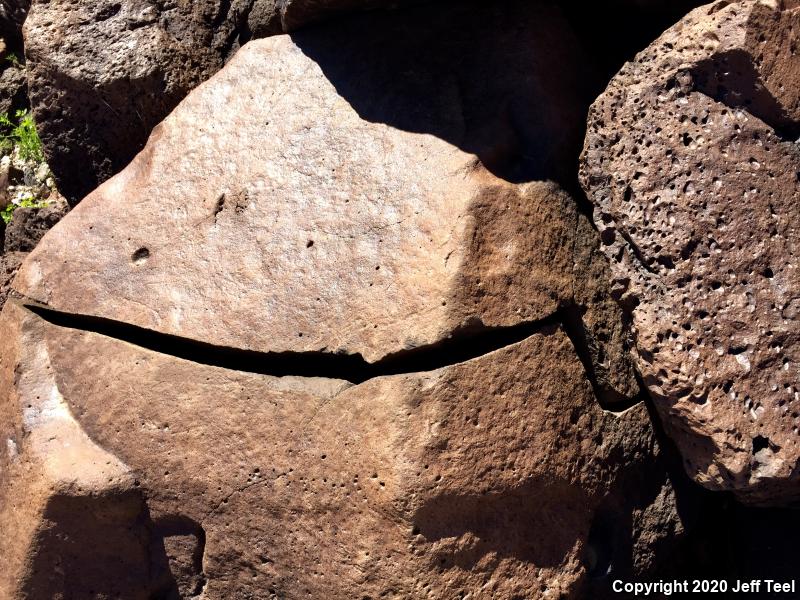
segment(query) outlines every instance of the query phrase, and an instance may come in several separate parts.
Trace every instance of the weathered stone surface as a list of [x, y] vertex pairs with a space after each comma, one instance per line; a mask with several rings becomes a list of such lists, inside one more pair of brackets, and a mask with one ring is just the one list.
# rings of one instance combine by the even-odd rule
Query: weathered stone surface
[[225, 0], [174, 1], [146, 0], [34, 0], [24, 27], [31, 104], [36, 116], [47, 157], [62, 192], [72, 205], [126, 165], [144, 145], [153, 127], [162, 120], [190, 90], [212, 75], [248, 40], [294, 29], [344, 11], [374, 8], [398, 4], [382, 0]]
[[608, 283], [612, 280], [608, 262], [599, 250], [597, 235], [588, 218], [581, 215], [578, 219], [575, 237], [575, 280], [573, 301], [581, 314], [574, 313], [567, 318], [571, 320], [571, 333], [579, 348], [585, 349], [584, 361], [595, 382], [595, 390], [600, 401], [607, 407], [620, 406], [640, 398], [640, 390], [630, 353], [632, 342], [626, 320], [617, 302], [612, 298]]
[[15, 111], [24, 108], [27, 104], [27, 85], [24, 67], [19, 64], [10, 62], [6, 59], [0, 57], [0, 60], [4, 60], [5, 64], [0, 64], [0, 113], [4, 113], [9, 115], [13, 115]]
[[[128, 163], [143, 146], [151, 130], [188, 92], [223, 66], [225, 60], [255, 31], [273, 31], [269, 23], [272, 12], [251, 1], [151, 2], [147, 0], [100, 1], [92, 0], [34, 0], [24, 27], [30, 99], [47, 157], [60, 189], [74, 203]], [[249, 20], [251, 14], [268, 20], [256, 23]]]
[[[5, 597], [83, 597], [89, 591], [146, 599], [174, 588], [203, 593], [203, 598], [264, 597], [268, 590], [277, 597], [446, 597], [480, 589], [496, 597], [581, 597], [587, 570], [601, 576], [610, 568], [626, 570], [652, 547], [635, 515], [654, 502], [657, 514], [667, 481], [646, 411], [641, 405], [618, 416], [600, 410], [568, 337], [556, 326], [546, 326], [523, 341], [468, 361], [432, 371], [373, 378], [354, 386], [343, 380], [259, 375], [197, 364], [94, 333], [53, 326], [11, 301], [4, 309], [2, 323], [2, 437], [7, 446], [0, 463], [0, 523], [8, 533], [0, 538], [0, 592]], [[658, 517], [661, 532], [681, 527], [676, 511]], [[97, 576], [112, 554], [122, 577]], [[51, 568], [55, 556], [60, 555], [60, 570]]]
[[800, 149], [795, 142], [800, 132], [800, 59], [795, 51], [800, 13], [797, 2], [742, 2], [717, 2], [692, 12], [622, 70], [592, 108], [581, 170], [582, 183], [595, 206], [595, 220], [612, 263], [617, 293], [631, 310], [636, 339], [636, 361], [692, 477], [709, 488], [733, 490], [741, 500], [754, 503], [784, 503], [798, 498], [799, 429], [798, 330], [796, 316], [800, 302], [800, 277], [796, 267]]
[[[582, 59], [569, 41], [569, 33], [554, 8], [511, 2], [502, 8], [458, 4], [437, 12], [430, 10], [423, 28], [415, 11], [391, 19], [373, 15], [299, 34], [254, 41], [237, 54], [222, 73], [198, 89], [155, 130], [150, 144], [124, 172], [92, 193], [22, 269], [18, 291], [57, 310], [107, 318], [216, 345], [266, 352], [324, 352], [358, 354], [371, 362], [400, 351], [445, 340], [454, 332], [537, 321], [571, 305], [600, 305], [604, 284], [595, 280], [596, 234], [580, 222], [573, 200], [553, 182], [538, 181], [519, 186], [506, 180], [568, 179], [569, 160], [580, 144]], [[589, 335], [602, 350], [594, 361], [613, 373], [609, 386], [628, 398], [636, 387], [629, 367], [625, 372], [619, 335], [601, 331], [615, 328], [620, 316], [609, 309], [601, 319], [592, 317]]]
[[47, 231], [63, 218], [70, 208], [64, 198], [55, 191], [47, 200], [48, 205], [37, 208], [17, 208], [13, 213], [13, 217], [5, 230], [3, 248], [4, 252], [29, 252], [35, 247]]
[[[50, 231], [30, 255], [15, 282], [17, 292], [48, 307], [26, 309], [16, 300], [5, 305], [0, 323], [0, 441], [0, 528], [13, 534], [0, 539], [0, 595], [12, 598], [97, 595], [150, 598], [203, 593], [203, 598], [449, 597], [477, 589], [502, 600], [525, 596], [581, 598], [591, 577], [645, 571], [663, 540], [655, 531], [681, 532], [682, 518], [672, 506], [664, 459], [642, 404], [617, 415], [601, 410], [584, 363], [600, 388], [626, 390], [630, 383], [612, 363], [624, 360], [623, 339], [602, 281], [596, 234], [559, 183], [581, 136], [574, 128], [581, 107], [581, 57], [553, 42], [566, 36], [556, 11], [522, 3], [435, 13], [422, 29], [372, 15], [338, 27], [250, 43], [218, 74], [191, 94], [155, 131], [147, 147], [128, 168], [99, 188]], [[97, 575], [110, 556], [116, 556], [111, 577]], [[392, 51], [368, 51], [389, 38]]]
[[[142, 580], [147, 578], [147, 530], [137, 517], [144, 507], [128, 468], [117, 459], [94, 444], [71, 415], [53, 379], [47, 350], [23, 328], [42, 327], [41, 323], [24, 324], [21, 319], [3, 318], [0, 327], [3, 350], [0, 356], [0, 421], [2, 429], [3, 449], [0, 469], [0, 525], [4, 534], [0, 543], [0, 596], [7, 598], [52, 598], [61, 596], [86, 597], [91, 589], [101, 593], [100, 597], [120, 596], [138, 598], [142, 594], [127, 594]], [[4, 308], [3, 316], [20, 311], [9, 303]], [[93, 548], [94, 559], [86, 562], [84, 552], [87, 547]], [[24, 397], [34, 399], [35, 404], [25, 405]], [[24, 363], [24, 371], [15, 372]]]
[[27, 253], [19, 252], [12, 252], [8, 253], [0, 254], [0, 308], [4, 304], [11, 290], [11, 283]]

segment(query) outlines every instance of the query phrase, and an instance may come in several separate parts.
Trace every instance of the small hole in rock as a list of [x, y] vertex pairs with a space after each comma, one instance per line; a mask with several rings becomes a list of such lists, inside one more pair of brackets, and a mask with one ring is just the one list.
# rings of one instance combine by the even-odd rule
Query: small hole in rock
[[753, 438], [752, 443], [752, 452], [754, 455], [761, 450], [769, 447], [769, 439], [760, 435], [758, 435]]
[[150, 256], [149, 249], [145, 247], [141, 247], [135, 251], [132, 255], [131, 260], [136, 264], [142, 264], [147, 261]]

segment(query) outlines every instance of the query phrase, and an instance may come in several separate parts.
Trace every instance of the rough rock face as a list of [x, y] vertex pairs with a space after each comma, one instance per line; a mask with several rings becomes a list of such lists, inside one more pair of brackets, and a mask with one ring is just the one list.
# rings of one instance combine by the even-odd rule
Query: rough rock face
[[27, 253], [21, 252], [11, 252], [0, 254], [0, 308], [4, 304], [11, 290], [11, 283]]
[[[553, 183], [510, 184], [509, 180], [568, 180], [569, 159], [579, 146], [584, 60], [556, 10], [522, 2], [498, 8], [459, 3], [427, 14], [424, 27], [416, 10], [390, 17], [357, 17], [328, 28], [253, 43], [236, 55], [224, 73], [201, 88], [155, 130], [152, 141], [123, 174], [99, 188], [22, 271], [19, 291], [58, 310], [112, 319], [208, 343], [265, 352], [322, 351], [362, 355], [367, 361], [448, 338], [453, 332], [542, 320], [563, 307], [593, 305], [586, 322], [597, 320], [595, 345], [609, 347], [595, 359], [624, 397], [636, 393], [631, 371], [622, 355], [618, 312], [607, 303], [601, 308], [604, 287], [593, 278], [599, 268], [572, 200]], [[296, 212], [302, 209], [312, 216], [298, 223]], [[253, 323], [261, 323], [272, 332], [267, 337]], [[69, 255], [70, 269], [60, 267]]]
[[800, 132], [800, 58], [793, 48], [800, 32], [800, 9], [797, 2], [745, 2], [718, 2], [693, 11], [623, 69], [592, 108], [581, 168], [582, 183], [595, 207], [595, 220], [614, 271], [616, 291], [631, 311], [636, 338], [637, 363], [665, 421], [668, 432], [677, 441], [691, 477], [709, 488], [733, 490], [741, 500], [754, 503], [788, 502], [799, 498], [800, 423], [799, 338], [796, 316], [800, 310], [800, 275], [796, 269], [800, 149], [795, 142]]
[[47, 157], [62, 192], [73, 204], [126, 165], [143, 146], [152, 128], [163, 119], [189, 91], [220, 69], [228, 58], [249, 39], [268, 36], [345, 10], [377, 7], [391, 3], [373, 0], [225, 0], [173, 1], [149, 0], [34, 0], [24, 27], [31, 104], [34, 110]]
[[20, 65], [4, 60], [6, 64], [0, 65], [0, 108], [0, 113], [11, 114], [13, 115], [14, 111], [27, 105], [27, 85], [24, 68]]
[[[634, 515], [659, 498], [658, 476], [664, 478], [646, 411], [641, 405], [618, 417], [599, 409], [569, 339], [556, 327], [544, 327], [523, 341], [472, 360], [432, 371], [373, 378], [354, 386], [343, 380], [259, 375], [197, 364], [96, 334], [53, 326], [11, 302], [5, 308], [2, 335], [17, 348], [4, 347], [2, 389], [11, 391], [3, 415], [8, 452], [3, 453], [2, 511], [4, 568], [0, 586], [6, 597], [53, 597], [60, 591], [80, 598], [88, 590], [142, 599], [176, 588], [186, 597], [203, 589], [206, 598], [224, 598], [272, 589], [277, 597], [420, 596], [444, 597], [482, 588], [503, 599], [536, 591], [578, 598], [587, 568], [601, 575], [608, 567], [649, 541], [645, 536], [619, 547], [614, 533], [633, 529]], [[647, 483], [632, 494], [619, 483], [631, 471]], [[671, 530], [678, 516], [673, 511], [659, 519], [656, 529]], [[117, 557], [118, 578], [102, 570], [109, 556]], [[13, 385], [13, 370], [23, 367], [24, 376]], [[54, 556], [61, 557], [59, 572], [52, 570]]]
[[49, 163], [65, 196], [73, 202], [123, 167], [144, 144], [150, 131], [191, 89], [222, 67], [225, 59], [239, 45], [239, 35], [246, 35], [248, 14], [243, 11], [242, 2], [218, 2], [214, 1], [161, 3], [144, 0], [105, 1], [34, 0], [24, 27], [30, 98]]
[[[592, 274], [602, 268], [595, 234], [567, 194], [554, 181], [510, 182], [510, 177], [555, 179], [573, 141], [561, 125], [572, 121], [581, 57], [559, 52], [552, 39], [563, 39], [556, 13], [521, 2], [516, 13], [473, 7], [428, 21], [425, 35], [395, 19], [374, 32], [375, 40], [395, 40], [397, 53], [369, 53], [363, 37], [341, 28], [249, 43], [220, 73], [192, 93], [156, 131], [137, 159], [68, 214], [29, 256], [14, 285], [25, 298], [7, 303], [0, 318], [0, 440], [0, 531], [0, 596], [8, 598], [99, 595], [146, 598], [203, 593], [204, 598], [452, 597], [475, 589], [497, 598], [528, 596], [580, 598], [588, 576], [645, 571], [666, 533], [682, 531], [660, 449], [642, 404], [616, 415], [600, 409], [584, 362], [600, 388], [600, 358], [623, 357], [613, 306]], [[443, 40], [440, 62], [418, 60], [431, 51], [431, 40]], [[597, 352], [575, 350], [582, 330]], [[510, 69], [507, 77], [482, 78], [500, 64]], [[538, 101], [550, 114], [518, 111]]]
[[67, 212], [69, 208], [62, 196], [54, 193], [49, 200], [50, 205], [40, 208], [19, 208], [15, 210], [13, 220], [7, 225], [0, 223], [0, 234], [3, 238], [3, 247], [0, 253], [0, 309], [3, 306], [11, 290], [11, 283], [25, 257], [36, 245], [46, 232], [56, 224]]
[[14, 211], [12, 220], [6, 227], [4, 235], [3, 251], [7, 253], [12, 252], [31, 252], [47, 231], [53, 227], [68, 212], [69, 208], [64, 198], [56, 192], [47, 199], [48, 205], [40, 208], [19, 208]]

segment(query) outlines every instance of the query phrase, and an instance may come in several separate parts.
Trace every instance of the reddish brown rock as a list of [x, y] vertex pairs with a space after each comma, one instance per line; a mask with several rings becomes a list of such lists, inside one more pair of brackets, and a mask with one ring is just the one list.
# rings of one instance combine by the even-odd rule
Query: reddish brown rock
[[100, 183], [123, 168], [144, 145], [150, 132], [188, 92], [221, 68], [229, 56], [255, 32], [261, 35], [277, 32], [273, 3], [252, 0], [180, 2], [163, 3], [146, 0], [55, 0], [34, 0], [24, 26], [29, 94], [46, 155], [59, 187], [71, 203], [75, 203]]
[[11, 284], [22, 262], [27, 255], [25, 252], [9, 252], [0, 254], [0, 308], [4, 304], [11, 290]]
[[45, 199], [46, 206], [25, 208], [21, 207], [14, 210], [12, 219], [6, 226], [3, 241], [3, 249], [5, 253], [16, 252], [30, 252], [38, 243], [47, 231], [63, 218], [70, 208], [64, 198], [57, 192], [52, 192], [49, 197]]
[[[221, 72], [191, 94], [154, 133], [148, 146], [127, 169], [98, 189], [49, 232], [27, 260], [14, 284], [21, 301], [7, 302], [0, 320], [0, 441], [0, 529], [13, 533], [0, 538], [0, 597], [95, 596], [149, 598], [202, 593], [203, 597], [449, 597], [476, 590], [495, 597], [582, 597], [591, 577], [646, 571], [662, 538], [654, 531], [681, 532], [683, 519], [667, 500], [671, 484], [644, 406], [617, 415], [601, 409], [592, 387], [635, 389], [614, 361], [624, 361], [623, 337], [603, 283], [592, 278], [603, 271], [595, 234], [557, 181], [574, 144], [562, 127], [580, 113], [572, 50], [553, 61], [558, 14], [519, 3], [517, 12], [443, 13], [426, 34], [434, 38], [452, 18], [472, 25], [443, 40], [463, 61], [455, 71], [449, 59], [419, 61], [430, 42], [401, 22], [385, 25], [398, 46], [391, 53], [374, 53], [347, 27], [255, 42], [242, 49]], [[528, 116], [518, 98], [536, 98], [550, 113]], [[503, 77], [482, 78], [502, 63], [509, 70]], [[483, 46], [474, 32], [496, 26]]]
[[800, 150], [795, 142], [800, 132], [800, 59], [794, 50], [800, 12], [796, 2], [741, 2], [716, 2], [693, 11], [623, 69], [592, 108], [581, 170], [582, 183], [595, 206], [595, 218], [614, 272], [617, 293], [631, 311], [636, 339], [636, 361], [669, 431], [683, 453], [687, 470], [696, 481], [712, 489], [733, 490], [742, 501], [765, 504], [797, 500], [800, 445], [797, 312], [800, 305], [800, 279], [796, 267]]
[[[502, 8], [466, 5], [433, 12], [421, 29], [413, 11], [401, 19], [374, 15], [299, 34], [256, 41], [243, 48], [220, 75], [201, 87], [156, 129], [150, 144], [122, 174], [90, 195], [22, 270], [18, 291], [57, 310], [106, 318], [217, 345], [264, 352], [321, 351], [361, 355], [368, 361], [448, 338], [454, 332], [541, 320], [569, 306], [597, 307], [608, 294], [593, 276], [598, 272], [594, 232], [581, 225], [572, 199], [550, 180], [568, 179], [568, 163], [580, 140], [582, 58], [569, 41], [569, 30], [555, 9], [524, 3], [510, 3]], [[602, 318], [587, 318], [599, 369], [616, 374], [605, 378], [615, 400], [632, 397], [636, 386], [616, 330], [619, 314], [612, 306]], [[392, 38], [394, 46], [377, 53], [372, 47]], [[541, 179], [521, 186], [507, 182], [512, 179]], [[560, 76], [549, 76], [556, 63]], [[509, 26], [525, 22], [525, 30]]]
[[[545, 327], [525, 340], [476, 359], [432, 371], [373, 378], [355, 386], [341, 380], [259, 375], [200, 365], [97, 334], [53, 326], [11, 302], [4, 309], [2, 370], [4, 455], [0, 522], [4, 528], [0, 592], [8, 598], [119, 593], [124, 597], [146, 597], [172, 589], [203, 591], [205, 599], [271, 592], [278, 597], [445, 596], [481, 589], [503, 599], [535, 591], [542, 596], [580, 597], [587, 566], [601, 573], [627, 554], [610, 533], [619, 530], [657, 494], [664, 475], [646, 412], [642, 405], [620, 416], [604, 413], [597, 404], [569, 339], [556, 327]], [[100, 569], [111, 555], [127, 576], [114, 579]], [[673, 529], [678, 516], [673, 512], [659, 516], [660, 530]], [[648, 485], [630, 490], [619, 484], [633, 473]], [[626, 541], [640, 552], [651, 547], [644, 537]], [[613, 529], [590, 535], [597, 517]], [[52, 570], [54, 556], [61, 556], [61, 570]], [[74, 543], [61, 545], [66, 534]]]
[[[247, 41], [287, 31], [349, 11], [396, 6], [398, 2], [383, 0], [208, 0], [165, 2], [154, 0], [33, 0], [24, 27], [29, 95], [47, 158], [60, 190], [73, 205], [127, 164], [143, 147], [152, 129], [196, 86], [210, 77]], [[428, 10], [421, 9], [413, 14], [416, 26], [424, 26]]]

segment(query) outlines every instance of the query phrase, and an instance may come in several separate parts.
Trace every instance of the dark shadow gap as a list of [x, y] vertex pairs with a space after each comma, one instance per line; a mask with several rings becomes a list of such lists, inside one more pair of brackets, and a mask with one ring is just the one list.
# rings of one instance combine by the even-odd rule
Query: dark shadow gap
[[496, 177], [516, 183], [551, 180], [574, 190], [577, 158], [582, 145], [584, 116], [595, 94], [603, 85], [589, 61], [556, 2], [511, 0], [499, 3], [441, 2], [399, 10], [354, 14], [330, 24], [310, 28], [291, 34], [292, 42], [315, 63], [340, 95], [364, 121], [384, 124], [403, 131], [433, 135], [478, 158], [481, 164]]
[[359, 384], [377, 377], [427, 372], [472, 360], [523, 341], [536, 333], [550, 335], [560, 328], [570, 340], [580, 361], [597, 400], [603, 409], [613, 412], [622, 412], [642, 401], [639, 396], [624, 401], [617, 397], [609, 397], [599, 384], [595, 375], [582, 326], [580, 307], [571, 304], [563, 306], [550, 316], [541, 319], [503, 327], [488, 327], [477, 321], [458, 327], [446, 338], [438, 342], [392, 353], [373, 363], [366, 361], [361, 354], [338, 354], [320, 351], [292, 352], [262, 352], [215, 345], [193, 339], [155, 331], [106, 318], [61, 312], [38, 304], [19, 302], [26, 308], [52, 325], [97, 334], [128, 343], [151, 351], [200, 364], [237, 371], [277, 377], [293, 376], [337, 379]]
[[612, 389], [607, 389], [600, 385], [592, 363], [592, 359], [583, 318], [584, 310], [578, 305], [573, 303], [565, 306], [560, 310], [561, 316], [560, 322], [563, 330], [570, 340], [575, 350], [576, 355], [582, 364], [587, 377], [593, 389], [594, 395], [601, 408], [609, 412], [620, 413], [642, 402], [645, 396], [640, 384], [640, 392], [634, 396], [627, 398]]
[[21, 303], [24, 307], [52, 325], [98, 334], [125, 342], [148, 350], [205, 365], [238, 371], [278, 377], [291, 376], [339, 379], [359, 384], [376, 377], [431, 371], [477, 358], [520, 342], [537, 333], [550, 333], [560, 325], [563, 317], [560, 311], [543, 319], [505, 327], [486, 327], [479, 323], [471, 323], [453, 331], [450, 336], [438, 342], [390, 354], [374, 363], [367, 362], [361, 354], [336, 354], [317, 351], [295, 352], [262, 352], [221, 346], [156, 331], [102, 317], [66, 313], [31, 303]]

